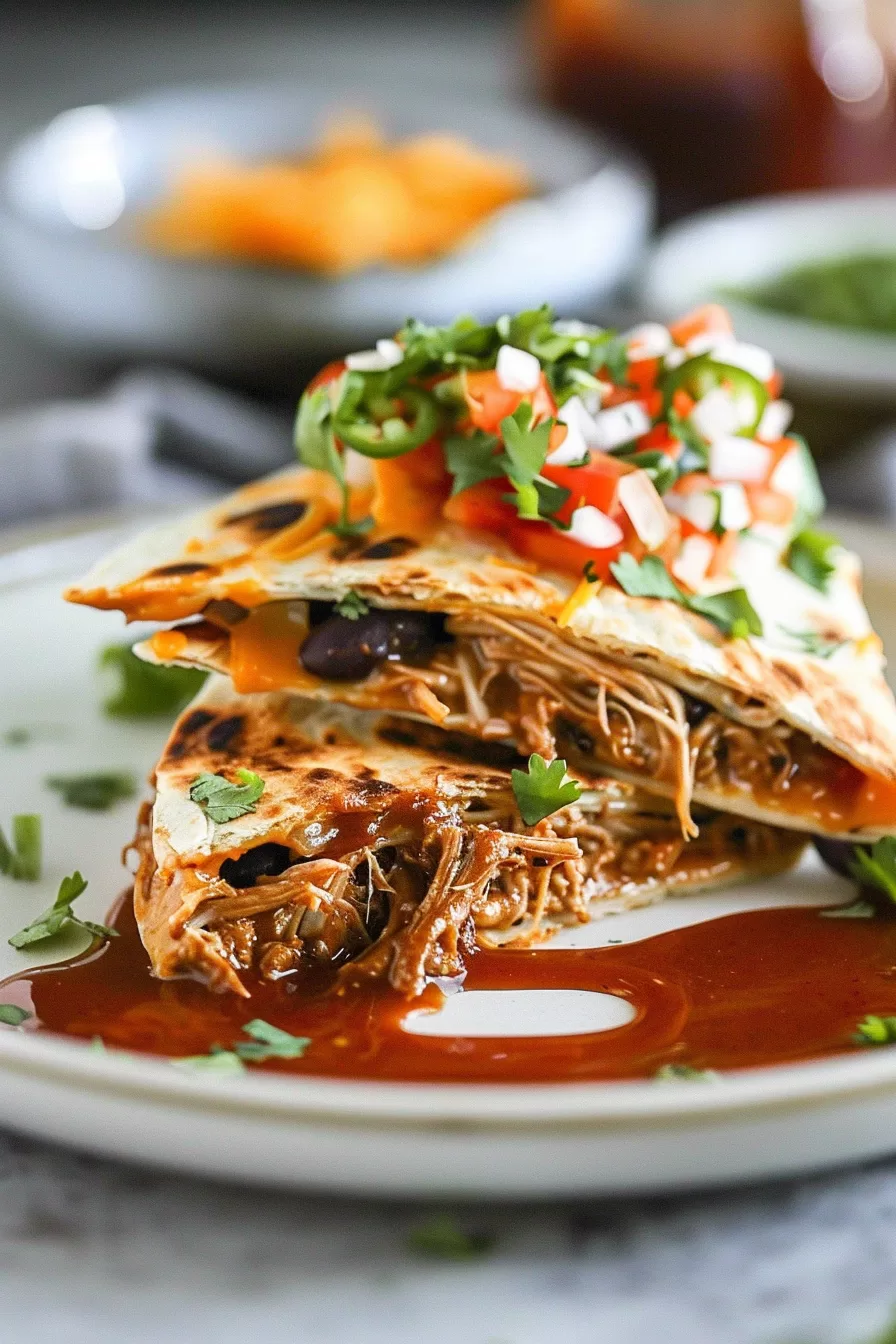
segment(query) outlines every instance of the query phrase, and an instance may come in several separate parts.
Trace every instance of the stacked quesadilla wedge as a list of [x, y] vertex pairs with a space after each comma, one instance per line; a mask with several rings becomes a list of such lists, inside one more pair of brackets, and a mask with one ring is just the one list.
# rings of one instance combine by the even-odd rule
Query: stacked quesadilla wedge
[[[108, 558], [68, 593], [69, 599], [167, 625], [137, 649], [145, 658], [226, 673], [236, 693], [270, 713], [311, 715], [309, 701], [404, 722], [406, 737], [438, 762], [460, 740], [471, 762], [492, 746], [515, 756], [518, 775], [566, 763], [588, 796], [634, 799], [637, 815], [676, 832], [682, 867], [701, 882], [750, 870], [733, 837], [777, 834], [769, 828], [865, 840], [896, 830], [896, 706], [884, 680], [882, 650], [862, 603], [858, 561], [815, 525], [823, 504], [810, 454], [788, 429], [778, 376], [765, 352], [736, 341], [724, 312], [712, 306], [667, 328], [652, 323], [620, 337], [537, 310], [484, 327], [468, 318], [442, 329], [411, 323], [396, 337], [324, 370], [303, 397], [296, 426], [300, 466], [250, 486], [200, 514], [149, 533]], [[500, 829], [521, 836], [542, 820], [560, 836], [571, 802], [557, 791], [537, 820], [527, 816], [510, 776], [518, 813], [505, 811]], [[727, 837], [724, 873], [686, 856], [710, 834]], [[396, 784], [381, 736], [364, 742], [366, 768]], [[658, 894], [667, 884], [658, 850], [649, 848], [653, 868], [638, 891]], [[430, 949], [403, 984], [415, 987], [440, 959]], [[568, 858], [548, 859], [554, 893], [570, 872]], [[527, 879], [526, 912], [545, 913], [538, 885]], [[771, 848], [793, 858], [799, 845], [779, 832]], [[166, 841], [154, 845], [158, 873], [166, 871]], [[468, 930], [477, 926], [478, 896], [464, 916]], [[609, 903], [633, 891], [592, 891]], [[615, 794], [611, 778], [635, 790]]]

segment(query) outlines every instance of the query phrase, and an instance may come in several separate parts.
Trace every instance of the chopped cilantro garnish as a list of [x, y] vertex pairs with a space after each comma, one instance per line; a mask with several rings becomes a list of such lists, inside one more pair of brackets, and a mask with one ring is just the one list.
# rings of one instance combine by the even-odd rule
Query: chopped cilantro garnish
[[494, 1247], [494, 1237], [478, 1232], [473, 1233], [462, 1230], [453, 1218], [446, 1214], [438, 1214], [409, 1232], [407, 1239], [408, 1248], [416, 1253], [428, 1256], [456, 1260], [467, 1260], [487, 1254]]
[[338, 614], [350, 620], [356, 620], [368, 613], [370, 609], [369, 604], [354, 590], [350, 589], [341, 600], [335, 604], [335, 609]]
[[42, 821], [38, 814], [18, 814], [12, 818], [12, 843], [11, 846], [0, 828], [0, 874], [17, 880], [36, 881], [41, 877], [42, 857]]
[[869, 1046], [887, 1045], [896, 1043], [896, 1016], [885, 1016], [867, 1015], [858, 1025], [854, 1043]]
[[135, 655], [129, 643], [109, 645], [101, 652], [100, 669], [112, 669], [117, 676], [118, 688], [103, 702], [104, 713], [114, 717], [135, 718], [176, 715], [196, 694], [208, 675], [196, 669], [162, 666], [143, 661]]
[[600, 582], [599, 575], [595, 572], [593, 559], [588, 559], [583, 568], [583, 576], [589, 584], [595, 584]]
[[832, 638], [815, 631], [803, 630], [795, 630], [780, 626], [782, 632], [801, 645], [802, 651], [812, 656], [827, 659], [840, 649], [846, 646], [848, 640]]
[[870, 852], [864, 847], [858, 846], [854, 847], [854, 860], [850, 866], [852, 874], [862, 886], [874, 888], [884, 893], [892, 902], [896, 903], [896, 837], [888, 836], [880, 839], [871, 846]]
[[17, 1005], [9, 1004], [0, 1004], [0, 1023], [13, 1027], [17, 1027], [33, 1015], [31, 1013]]
[[443, 448], [447, 470], [453, 476], [452, 496], [462, 491], [485, 480], [500, 478], [506, 474], [502, 457], [498, 451], [500, 444], [497, 436], [475, 429], [469, 436], [451, 435], [444, 441]]
[[500, 428], [505, 448], [503, 459], [507, 476], [515, 490], [519, 516], [524, 519], [537, 520], [541, 517], [539, 496], [535, 483], [547, 458], [551, 431], [554, 421], [549, 419], [533, 427], [533, 409], [527, 402], [521, 402], [516, 411], [502, 420]]
[[242, 1028], [243, 1032], [253, 1039], [249, 1042], [239, 1042], [233, 1047], [240, 1059], [252, 1062], [260, 1062], [272, 1058], [293, 1059], [302, 1057], [311, 1043], [311, 1038], [295, 1036], [260, 1019], [253, 1019]]
[[265, 782], [259, 775], [250, 770], [239, 768], [235, 771], [240, 783], [235, 784], [220, 775], [203, 772], [194, 781], [190, 788], [189, 795], [192, 801], [202, 806], [209, 818], [216, 824], [226, 823], [254, 811], [265, 789]]
[[723, 633], [732, 638], [743, 638], [750, 634], [761, 635], [763, 631], [761, 621], [743, 588], [732, 589], [725, 592], [700, 596], [689, 596], [680, 589], [669, 573], [662, 559], [656, 556], [647, 556], [639, 563], [629, 553], [624, 553], [609, 568], [627, 595], [670, 600], [709, 620]]
[[129, 772], [100, 771], [81, 775], [47, 777], [45, 781], [47, 787], [59, 792], [67, 806], [99, 811], [107, 810], [116, 802], [134, 797], [137, 790], [136, 778]]
[[97, 937], [108, 938], [117, 936], [117, 931], [104, 925], [80, 918], [74, 913], [73, 903], [89, 885], [78, 871], [62, 879], [55, 903], [33, 922], [8, 939], [9, 945], [19, 949], [51, 939], [69, 926], [81, 928]]
[[825, 592], [830, 578], [835, 571], [836, 566], [831, 557], [840, 544], [835, 536], [805, 528], [794, 536], [786, 555], [785, 564], [801, 579], [819, 591]]
[[239, 1056], [233, 1051], [225, 1049], [219, 1046], [212, 1046], [208, 1054], [177, 1058], [170, 1061], [177, 1067], [192, 1071], [213, 1073], [219, 1075], [229, 1075], [240, 1074], [244, 1072], [245, 1067]]
[[654, 1080], [663, 1083], [679, 1081], [694, 1082], [707, 1082], [718, 1081], [720, 1075], [713, 1070], [695, 1068], [685, 1064], [668, 1063], [660, 1067], [654, 1075]]
[[511, 773], [512, 786], [522, 818], [526, 825], [532, 826], [561, 808], [577, 801], [581, 795], [581, 789], [577, 782], [567, 776], [565, 760], [555, 760], [549, 763], [537, 753], [529, 757], [527, 772], [514, 768]]

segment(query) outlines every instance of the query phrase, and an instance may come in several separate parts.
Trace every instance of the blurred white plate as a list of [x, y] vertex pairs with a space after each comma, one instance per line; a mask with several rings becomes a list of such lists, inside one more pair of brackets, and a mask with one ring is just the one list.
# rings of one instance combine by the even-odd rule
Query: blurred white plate
[[[711, 1083], [473, 1086], [372, 1084], [247, 1073], [236, 1078], [188, 1075], [160, 1059], [96, 1053], [66, 1040], [0, 1028], [0, 1123], [66, 1144], [131, 1160], [278, 1185], [370, 1193], [429, 1195], [571, 1195], [671, 1188], [788, 1174], [886, 1154], [896, 1149], [896, 1049], [871, 1051], [808, 1065], [744, 1071]], [[121, 533], [72, 531], [69, 522], [0, 557], [0, 627], [10, 633], [0, 674], [0, 727], [45, 726], [29, 746], [0, 746], [0, 819], [22, 810], [39, 810], [46, 820], [45, 880], [33, 887], [2, 882], [1, 976], [47, 960], [37, 949], [30, 957], [8, 948], [5, 934], [45, 909], [61, 877], [78, 865], [91, 881], [80, 907], [86, 917], [101, 918], [126, 881], [118, 855], [133, 833], [134, 805], [126, 802], [107, 813], [68, 812], [42, 784], [45, 774], [99, 768], [149, 770], [166, 729], [110, 720], [99, 713], [95, 663], [98, 647], [123, 633], [120, 616], [65, 606], [58, 589]], [[793, 874], [719, 893], [681, 898], [565, 932], [561, 940], [576, 947], [636, 939], [743, 909], [849, 900], [851, 888], [810, 861]], [[871, 599], [885, 636], [896, 634], [896, 548], [890, 534], [863, 529]], [[620, 1022], [618, 1001], [607, 1014], [602, 995], [585, 996], [592, 1002], [548, 994], [538, 1007], [540, 1030], [608, 1028]], [[479, 1026], [472, 1012], [446, 1017], [442, 1031], [507, 1033], [508, 1017], [495, 994], [479, 996]], [[80, 947], [76, 934], [58, 955], [70, 955]]]
[[804, 263], [870, 252], [896, 253], [896, 191], [876, 191], [799, 194], [759, 200], [700, 214], [673, 226], [662, 235], [647, 263], [640, 292], [641, 307], [652, 317], [668, 321], [704, 301], [721, 298], [732, 312], [739, 337], [770, 349], [793, 390], [824, 394], [844, 400], [896, 402], [896, 336], [866, 333], [765, 311], [722, 293], [726, 288], [759, 283]]
[[[228, 373], [260, 371], [272, 361], [281, 367], [299, 353], [351, 349], [395, 330], [410, 314], [437, 323], [469, 310], [484, 319], [548, 301], [562, 310], [579, 310], [605, 297], [630, 273], [642, 250], [652, 215], [652, 191], [642, 167], [609, 143], [538, 110], [407, 86], [371, 94], [307, 84], [171, 90], [117, 106], [73, 109], [22, 141], [10, 156], [0, 180], [0, 263], [6, 299], [30, 325], [52, 340], [88, 351], [121, 356], [161, 356]], [[136, 212], [161, 195], [179, 166], [215, 149], [246, 159], [300, 153], [314, 142], [330, 117], [348, 109], [369, 113], [394, 138], [432, 131], [454, 131], [485, 149], [513, 156], [526, 166], [541, 195], [513, 205], [490, 218], [461, 251], [417, 270], [377, 269], [337, 281], [276, 267], [174, 260], [145, 251], [128, 235]]]

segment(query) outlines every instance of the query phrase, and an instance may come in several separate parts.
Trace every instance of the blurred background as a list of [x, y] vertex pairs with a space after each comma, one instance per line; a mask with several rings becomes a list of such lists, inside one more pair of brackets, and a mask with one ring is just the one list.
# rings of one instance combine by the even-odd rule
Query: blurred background
[[646, 318], [666, 319], [718, 296], [733, 308], [740, 337], [769, 346], [787, 377], [786, 389], [839, 507], [888, 514], [896, 498], [888, 425], [896, 416], [896, 3], [892, 0], [491, 0], [433, 5], [347, 0], [168, 5], [152, 0], [137, 7], [117, 2], [5, 8], [0, 64], [0, 448], [7, 479], [0, 516], [7, 523], [54, 511], [185, 497], [256, 474], [289, 457], [291, 410], [305, 381], [324, 359], [393, 331], [409, 313], [437, 323], [470, 309], [483, 319], [548, 300], [563, 314], [624, 326]]

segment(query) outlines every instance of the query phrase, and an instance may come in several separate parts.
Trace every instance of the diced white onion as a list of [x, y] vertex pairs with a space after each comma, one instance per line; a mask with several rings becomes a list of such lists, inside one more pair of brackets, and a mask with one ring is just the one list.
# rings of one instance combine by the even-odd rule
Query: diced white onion
[[541, 366], [539, 360], [530, 353], [509, 345], [502, 345], [498, 351], [496, 367], [497, 380], [503, 389], [512, 391], [527, 392], [533, 391], [538, 385], [541, 375]]
[[683, 541], [679, 553], [671, 567], [673, 576], [692, 589], [697, 589], [704, 579], [715, 552], [715, 547], [708, 537], [698, 536], [690, 536]]
[[730, 338], [726, 338], [710, 347], [713, 361], [740, 368], [749, 373], [759, 381], [765, 383], [774, 375], [774, 362], [770, 353], [759, 346], [735, 341]]
[[689, 356], [685, 349], [678, 347], [673, 347], [666, 355], [663, 362], [666, 370], [676, 368], [683, 364]]
[[689, 339], [684, 348], [688, 358], [708, 353], [723, 341], [730, 340], [729, 336], [725, 333], [709, 331], [700, 333]]
[[743, 486], [739, 483], [725, 483], [718, 487], [719, 502], [719, 525], [725, 531], [741, 531], [750, 525], [752, 515]]
[[781, 553], [785, 547], [772, 544], [757, 533], [761, 524], [754, 523], [748, 533], [739, 537], [732, 563], [732, 573], [743, 582], [755, 581], [758, 574], [766, 574], [778, 567]]
[[650, 430], [651, 422], [642, 404], [638, 402], [629, 402], [604, 410], [594, 417], [594, 447], [607, 451], [637, 439]]
[[623, 533], [618, 524], [594, 506], [585, 505], [576, 509], [572, 514], [570, 527], [566, 535], [581, 544], [596, 549], [604, 549], [617, 545], [623, 538]]
[[346, 480], [351, 485], [358, 488], [374, 484], [375, 477], [372, 459], [351, 448], [346, 448], [343, 453], [343, 468]]
[[743, 426], [742, 412], [735, 398], [725, 388], [717, 387], [709, 391], [691, 410], [689, 417], [691, 423], [705, 439], [711, 442], [723, 437], [734, 434]]
[[560, 335], [572, 337], [591, 337], [599, 335], [601, 330], [599, 327], [585, 323], [577, 319], [557, 319], [553, 324], [554, 331]]
[[669, 511], [688, 521], [701, 532], [710, 532], [717, 522], [719, 510], [719, 501], [716, 494], [704, 491], [683, 495], [670, 493], [665, 496], [665, 505]]
[[709, 474], [717, 480], [740, 481], [759, 483], [765, 480], [772, 462], [772, 452], [768, 447], [753, 440], [733, 435], [725, 435], [709, 445]]
[[793, 415], [793, 407], [785, 400], [774, 400], [767, 404], [757, 427], [756, 433], [757, 437], [768, 442], [775, 442], [785, 434], [791, 422]]
[[794, 445], [793, 449], [787, 452], [778, 463], [771, 476], [769, 483], [771, 488], [795, 500], [800, 498], [804, 488], [806, 468], [802, 452], [798, 446]]
[[672, 349], [672, 338], [667, 328], [659, 323], [648, 322], [637, 326], [626, 332], [622, 338], [626, 341], [629, 360], [634, 361], [662, 357]]
[[588, 444], [577, 422], [565, 422], [567, 431], [563, 442], [555, 449], [547, 455], [546, 462], [551, 465], [559, 466], [581, 461], [586, 455], [588, 451]]
[[618, 500], [625, 510], [639, 539], [650, 549], [657, 549], [667, 537], [672, 524], [670, 516], [653, 482], [644, 470], [636, 470], [620, 477], [618, 485]]
[[351, 353], [346, 356], [345, 363], [348, 370], [362, 372], [384, 372], [400, 363], [405, 355], [401, 346], [391, 338], [378, 340], [376, 350], [368, 350]]

